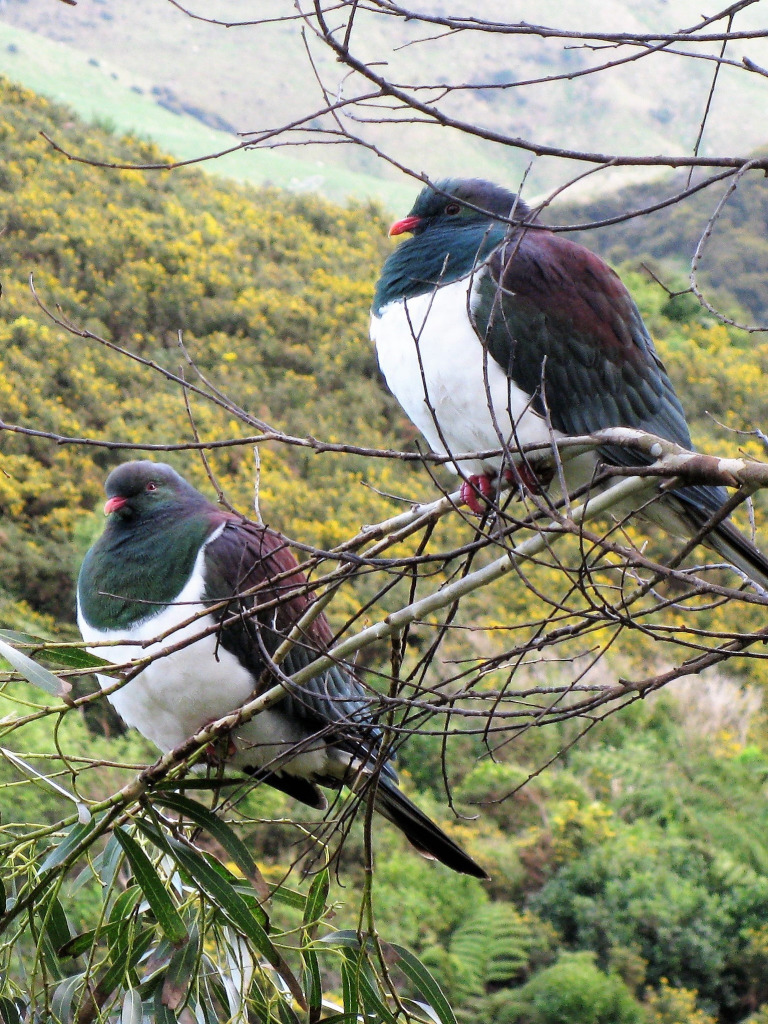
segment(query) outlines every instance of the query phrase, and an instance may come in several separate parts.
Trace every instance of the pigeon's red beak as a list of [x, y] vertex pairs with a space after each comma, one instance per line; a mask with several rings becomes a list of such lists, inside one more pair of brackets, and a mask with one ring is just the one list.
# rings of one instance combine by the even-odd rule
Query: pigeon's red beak
[[127, 498], [116, 496], [115, 497], [109, 498], [104, 507], [104, 514], [108, 515], [121, 508], [127, 503]]
[[387, 234], [391, 237], [412, 231], [421, 224], [422, 218], [418, 216], [409, 216], [392, 224]]

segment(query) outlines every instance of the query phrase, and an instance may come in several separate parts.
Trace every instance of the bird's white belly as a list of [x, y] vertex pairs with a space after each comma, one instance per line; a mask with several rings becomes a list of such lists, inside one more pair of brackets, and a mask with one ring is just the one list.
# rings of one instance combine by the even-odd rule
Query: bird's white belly
[[[191, 623], [181, 624], [206, 608], [199, 600], [204, 590], [203, 569], [204, 554], [202, 550], [187, 584], [172, 604], [134, 626], [119, 630], [99, 630], [89, 625], [78, 609], [79, 627], [86, 643], [109, 642], [115, 646], [89, 648], [91, 653], [117, 664], [163, 652], [197, 636], [196, 640], [151, 662], [141, 673], [108, 697], [127, 725], [135, 728], [164, 752], [172, 750], [207, 724], [233, 712], [252, 696], [255, 679], [236, 657], [219, 645], [217, 632], [199, 636], [216, 623], [212, 615], [204, 614]], [[277, 709], [268, 709], [238, 729], [232, 736], [236, 749], [228, 761], [238, 767], [271, 767], [307, 736], [307, 730]], [[328, 771], [325, 741], [317, 741], [291, 759], [286, 771], [302, 776]], [[102, 688], [113, 687], [116, 679], [101, 674], [97, 677]], [[155, 639], [172, 630], [164, 640]]]
[[[468, 317], [468, 279], [464, 279], [420, 296], [388, 304], [372, 319], [371, 336], [375, 343], [380, 367], [392, 392], [437, 454], [467, 453], [549, 441], [549, 433], [545, 420], [530, 409], [530, 397], [518, 388], [483, 347]], [[483, 459], [465, 459], [448, 467], [465, 475], [495, 472], [501, 464], [500, 456]]]

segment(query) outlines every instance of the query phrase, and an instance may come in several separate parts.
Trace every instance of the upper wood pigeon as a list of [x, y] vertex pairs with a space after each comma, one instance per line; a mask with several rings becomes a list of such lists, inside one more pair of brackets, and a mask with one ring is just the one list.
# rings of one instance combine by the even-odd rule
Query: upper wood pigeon
[[[380, 366], [391, 390], [437, 454], [471, 453], [551, 441], [546, 412], [557, 437], [579, 435], [614, 426], [640, 428], [689, 448], [691, 443], [683, 409], [636, 306], [617, 274], [591, 251], [533, 222], [529, 208], [511, 191], [480, 179], [447, 179], [422, 189], [409, 215], [391, 226], [390, 235], [411, 234], [386, 260], [375, 291], [371, 327]], [[643, 509], [643, 515], [677, 536], [693, 536], [726, 501], [725, 489], [714, 486], [689, 486], [669, 492]], [[768, 559], [727, 520], [710, 532], [707, 543], [761, 587], [768, 588]], [[502, 457], [466, 459], [450, 467], [463, 475], [462, 498], [478, 513], [502, 464]], [[607, 446], [593, 455], [581, 456], [565, 464], [569, 490], [589, 482], [597, 462], [630, 467], [651, 461], [637, 451]]]
[[[78, 580], [78, 622], [85, 642], [116, 641], [116, 645], [93, 650], [116, 664], [161, 651], [161, 656], [109, 697], [121, 716], [164, 751], [171, 750], [209, 723], [238, 709], [269, 676], [269, 659], [313, 599], [285, 539], [268, 528], [248, 522], [212, 504], [168, 465], [136, 460], [119, 466], [107, 477], [106, 529], [85, 556]], [[461, 872], [483, 878], [486, 872], [398, 789], [396, 773], [381, 749], [382, 736], [374, 721], [369, 696], [352, 670], [339, 663], [291, 692], [278, 703], [235, 730], [230, 739], [226, 763], [262, 779], [311, 806], [324, 809], [326, 801], [318, 785], [338, 789], [345, 783], [358, 792], [366, 782], [373, 784], [375, 805], [420, 851]], [[332, 634], [326, 618], [321, 614], [281, 664], [286, 676], [307, 665], [328, 648]], [[144, 648], [122, 642], [157, 640]], [[100, 678], [103, 687], [115, 680]]]

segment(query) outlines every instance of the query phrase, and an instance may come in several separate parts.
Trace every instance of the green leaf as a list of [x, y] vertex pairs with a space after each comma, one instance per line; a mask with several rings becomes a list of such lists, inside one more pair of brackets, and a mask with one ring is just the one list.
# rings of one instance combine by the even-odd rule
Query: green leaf
[[245, 876], [252, 879], [259, 879], [259, 873], [255, 863], [247, 847], [228, 825], [213, 812], [199, 803], [178, 793], [156, 794], [153, 799], [161, 805], [183, 815], [203, 828], [222, 846]]
[[175, 952], [168, 966], [164, 979], [162, 989], [162, 1004], [172, 1009], [177, 1009], [182, 1005], [194, 976], [200, 948], [199, 935], [197, 929], [193, 927], [189, 940], [185, 945]]
[[64, 1021], [70, 1021], [74, 998], [81, 988], [85, 976], [82, 972], [66, 979], [55, 989], [51, 1003], [54, 1019]]
[[[352, 930], [339, 930], [323, 936], [319, 941], [331, 945], [338, 945], [344, 948], [346, 961], [355, 971], [354, 979], [366, 1012], [379, 1022], [386, 1024], [397, 1024], [396, 1019], [377, 993], [376, 988], [375, 977], [363, 958], [360, 941], [357, 932]], [[371, 942], [365, 941], [366, 950], [371, 948]]]
[[187, 930], [183, 920], [150, 860], [135, 839], [120, 827], [116, 827], [113, 833], [126, 855], [137, 883], [141, 888], [163, 932], [171, 943], [178, 946], [187, 939]]
[[71, 689], [71, 686], [38, 664], [26, 655], [17, 650], [4, 640], [0, 639], [0, 655], [20, 674], [31, 683], [37, 686], [52, 695], [60, 697]]
[[282, 1001], [278, 1004], [278, 1008], [281, 1024], [301, 1024], [300, 1020], [291, 1007], [286, 1002]]
[[366, 1013], [378, 1022], [385, 1024], [398, 1024], [397, 1020], [380, 997], [373, 982], [369, 977], [369, 972], [364, 968], [359, 974], [360, 992]]
[[326, 908], [326, 903], [330, 887], [329, 873], [327, 867], [316, 875], [311, 885], [303, 915], [303, 927], [308, 930], [319, 922], [322, 918]]
[[41, 875], [62, 863], [95, 828], [96, 822], [92, 820], [86, 824], [77, 824], [71, 827], [64, 839], [48, 854], [39, 869]]
[[154, 1024], [177, 1024], [177, 1019], [175, 1014], [166, 1006], [161, 1003], [162, 998], [160, 989], [155, 993], [154, 1008]]
[[280, 885], [272, 891], [271, 896], [276, 902], [280, 902], [296, 909], [303, 911], [306, 905], [307, 897], [303, 894], [284, 885]]
[[173, 839], [168, 839], [168, 846], [174, 858], [199, 887], [241, 933], [250, 938], [256, 948], [273, 966], [279, 969], [282, 964], [282, 958], [273, 945], [262, 925], [243, 899], [234, 888], [202, 855]]
[[25, 633], [11, 630], [0, 629], [0, 637], [15, 645], [29, 646], [35, 648], [38, 653], [48, 661], [68, 668], [90, 668], [95, 669], [112, 666], [112, 663], [91, 654], [83, 648], [77, 647], [59, 647], [52, 641]]
[[0, 1021], [4, 1024], [22, 1024], [23, 1019], [22, 1014], [26, 1016], [23, 1004], [20, 999], [12, 999], [4, 997], [0, 997]]
[[113, 882], [120, 864], [122, 850], [114, 836], [111, 836], [100, 856], [94, 859], [94, 866], [98, 873], [102, 886], [108, 888]]
[[143, 1020], [143, 1006], [142, 1001], [136, 989], [130, 988], [126, 994], [123, 1001], [120, 1020], [120, 1024], [142, 1024]]
[[432, 975], [413, 953], [401, 946], [389, 943], [389, 948], [395, 951], [399, 958], [397, 966], [417, 987], [439, 1018], [441, 1024], [457, 1024], [456, 1018], [444, 994]]
[[113, 904], [109, 916], [109, 923], [112, 924], [116, 923], [121, 925], [130, 918], [142, 895], [142, 889], [137, 885], [131, 885], [118, 895]]
[[360, 963], [349, 956], [345, 956], [341, 965], [342, 990], [344, 1010], [353, 1020], [357, 1020], [359, 1003], [359, 979]]
[[74, 958], [90, 950], [96, 941], [103, 940], [110, 942], [114, 939], [120, 927], [121, 922], [117, 921], [97, 929], [90, 929], [75, 936], [62, 946], [59, 950], [59, 957], [64, 958]]
[[41, 901], [37, 909], [43, 921], [44, 930], [56, 951], [60, 950], [70, 942], [72, 933], [62, 905], [57, 896], [51, 895]]
[[98, 982], [98, 986], [104, 991], [111, 992], [124, 981], [126, 977], [144, 955], [156, 936], [156, 931], [155, 927], [150, 927], [137, 934], [131, 934], [131, 940], [128, 945], [120, 944], [110, 950], [111, 966]]
[[348, 929], [344, 930], [339, 930], [329, 933], [321, 937], [318, 941], [331, 945], [338, 945], [357, 950], [361, 949], [361, 946], [358, 934], [355, 930]]
[[318, 960], [316, 953], [309, 945], [312, 935], [325, 911], [330, 882], [328, 870], [324, 868], [314, 878], [307, 898], [303, 916], [302, 938], [303, 946], [301, 953], [305, 974], [305, 990], [307, 991], [311, 1022], [319, 1019], [322, 1004], [322, 985]]
[[304, 966], [304, 989], [307, 995], [307, 1001], [309, 1009], [309, 1017], [310, 1023], [319, 1020], [322, 1003], [322, 984], [317, 954], [310, 948], [301, 949], [301, 955]]

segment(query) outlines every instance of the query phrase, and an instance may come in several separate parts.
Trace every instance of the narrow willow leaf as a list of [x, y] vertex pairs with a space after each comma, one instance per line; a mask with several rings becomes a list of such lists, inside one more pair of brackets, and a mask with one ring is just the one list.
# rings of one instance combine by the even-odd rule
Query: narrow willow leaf
[[110, 967], [100, 980], [98, 984], [104, 991], [111, 992], [120, 985], [144, 955], [156, 937], [156, 931], [155, 927], [150, 927], [132, 936], [130, 945], [120, 944], [110, 950], [112, 962]]
[[326, 903], [330, 887], [329, 869], [325, 868], [315, 876], [310, 888], [303, 916], [303, 928], [309, 929], [316, 925], [322, 918], [326, 907]]
[[246, 845], [224, 821], [213, 812], [196, 801], [177, 793], [156, 794], [154, 798], [160, 805], [183, 815], [203, 828], [222, 846], [246, 877], [256, 880], [261, 878], [257, 867]]
[[319, 1020], [322, 1003], [322, 985], [317, 955], [310, 945], [315, 930], [325, 911], [330, 882], [328, 870], [324, 868], [314, 878], [308, 894], [303, 916], [302, 943], [301, 955], [304, 966], [305, 984], [310, 1013], [310, 1021]]
[[5, 886], [1, 878], [0, 879], [0, 915], [3, 915], [5, 913], [7, 905], [7, 896]]
[[120, 864], [122, 852], [120, 845], [113, 835], [111, 835], [100, 857], [95, 859], [94, 863], [103, 887], [109, 888], [113, 882]]
[[41, 874], [55, 867], [64, 861], [94, 829], [96, 822], [93, 820], [85, 824], [79, 823], [71, 827], [64, 839], [46, 857], [39, 869]]
[[162, 988], [162, 1004], [172, 1009], [176, 1009], [183, 1003], [193, 979], [200, 948], [198, 929], [194, 928], [190, 931], [190, 938], [188, 942], [173, 954], [166, 972]]
[[199, 853], [174, 840], [169, 840], [170, 849], [177, 862], [237, 929], [251, 940], [260, 953], [276, 968], [282, 963], [282, 958], [272, 944], [263, 926], [231, 884]]
[[353, 1020], [357, 1020], [359, 1003], [359, 963], [348, 954], [342, 961], [341, 969], [343, 1003], [345, 1012]]
[[49, 788], [74, 803], [77, 809], [79, 822], [84, 825], [89, 823], [91, 819], [90, 811], [77, 797], [51, 778], [40, 772], [17, 754], [5, 747], [0, 747], [0, 753], [17, 768], [30, 778], [32, 782], [42, 788]]
[[51, 1009], [57, 1021], [67, 1022], [71, 1020], [74, 999], [81, 988], [85, 976], [82, 972], [66, 979], [55, 989], [51, 1003]]
[[116, 826], [113, 833], [126, 855], [137, 883], [141, 888], [163, 932], [172, 944], [179, 945], [187, 939], [187, 931], [183, 920], [150, 860], [134, 838], [121, 828]]
[[91, 654], [83, 648], [77, 647], [64, 647], [50, 646], [51, 641], [30, 634], [10, 630], [0, 629], [0, 639], [4, 639], [13, 645], [21, 645], [35, 647], [40, 656], [53, 663], [63, 667], [96, 669], [109, 666], [113, 664], [104, 659]]
[[396, 1019], [377, 993], [375, 978], [360, 954], [361, 945], [357, 933], [352, 930], [340, 930], [321, 937], [319, 941], [331, 945], [338, 945], [344, 947], [347, 964], [354, 973], [354, 978], [359, 996], [362, 1001], [366, 1013], [370, 1015], [380, 1024], [397, 1024]]
[[402, 1001], [404, 1006], [410, 1005], [416, 1007], [419, 1013], [435, 1024], [441, 1024], [440, 1019], [432, 1007], [425, 1003], [414, 1000], [403, 999]]
[[90, 929], [75, 936], [62, 946], [58, 951], [60, 958], [73, 958], [81, 955], [91, 949], [95, 942], [102, 940], [111, 943], [115, 938], [122, 922], [114, 922], [97, 929]]
[[304, 966], [304, 985], [309, 1011], [309, 1017], [310, 1023], [319, 1020], [322, 1003], [322, 984], [317, 954], [310, 948], [301, 949], [301, 955]]
[[43, 922], [44, 930], [57, 954], [71, 940], [72, 932], [61, 902], [57, 896], [53, 895], [44, 899], [39, 905], [38, 909]]
[[18, 650], [4, 640], [0, 639], [0, 655], [20, 674], [31, 683], [35, 685], [52, 695], [59, 697], [69, 692], [71, 686]]
[[286, 961], [272, 943], [260, 921], [246, 901], [210, 862], [206, 857], [171, 838], [167, 843], [176, 861], [208, 897], [222, 912], [235, 929], [251, 941], [256, 949], [278, 972], [288, 986], [293, 996], [302, 1008], [306, 1009], [306, 1000], [302, 989]]
[[366, 1013], [380, 1024], [398, 1024], [397, 1020], [380, 997], [374, 984], [368, 976], [368, 971], [362, 970], [359, 975], [360, 987], [360, 992]]
[[142, 891], [138, 885], [132, 885], [119, 894], [115, 900], [110, 911], [109, 918], [109, 924], [117, 923], [121, 925], [129, 919], [134, 909], [138, 903], [142, 895]]
[[274, 900], [299, 910], [303, 912], [306, 905], [307, 896], [295, 890], [290, 889], [282, 884], [271, 892], [270, 898]]
[[155, 994], [154, 1005], [154, 1013], [153, 1020], [154, 1024], [177, 1024], [177, 1019], [175, 1013], [162, 1003], [162, 994], [159, 988]]
[[301, 1024], [300, 1020], [289, 1004], [282, 1000], [278, 1005], [278, 1011], [280, 1016], [281, 1024]]
[[5, 1024], [21, 1024], [26, 1014], [24, 1007], [21, 1000], [14, 1000], [4, 997], [0, 997], [0, 1020]]
[[62, 980], [67, 977], [68, 973], [61, 962], [48, 934], [44, 933], [39, 937], [38, 944], [38, 952], [40, 956], [45, 963], [47, 972], [54, 981]]
[[120, 1024], [142, 1024], [143, 1020], [143, 1004], [138, 992], [134, 989], [129, 989], [124, 998], [121, 1011]]
[[359, 950], [361, 946], [357, 931], [349, 929], [344, 930], [338, 930], [327, 934], [321, 937], [318, 941], [331, 945], [338, 945], [353, 949]]
[[437, 982], [428, 970], [413, 953], [399, 945], [390, 944], [389, 948], [393, 950], [400, 958], [397, 963], [398, 968], [414, 983], [437, 1015], [441, 1024], [457, 1024], [456, 1018], [445, 996]]

